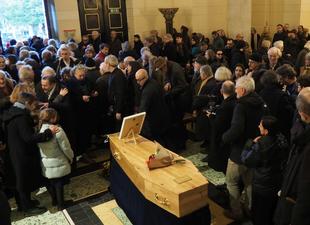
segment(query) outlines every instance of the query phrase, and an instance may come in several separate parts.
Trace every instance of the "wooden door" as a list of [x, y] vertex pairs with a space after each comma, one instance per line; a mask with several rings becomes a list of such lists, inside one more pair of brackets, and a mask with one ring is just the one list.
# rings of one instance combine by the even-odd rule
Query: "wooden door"
[[128, 40], [128, 33], [127, 20], [125, 0], [78, 0], [79, 12], [80, 20], [81, 34], [91, 34], [92, 31], [99, 31], [101, 34], [101, 38], [103, 42], [109, 42], [110, 34], [110, 30], [115, 30], [123, 40]]

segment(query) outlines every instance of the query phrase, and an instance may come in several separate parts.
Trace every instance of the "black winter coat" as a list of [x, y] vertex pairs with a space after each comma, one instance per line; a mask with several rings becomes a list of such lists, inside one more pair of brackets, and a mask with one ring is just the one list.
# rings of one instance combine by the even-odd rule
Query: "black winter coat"
[[223, 100], [223, 101], [219, 107], [216, 111], [216, 115], [210, 118], [211, 129], [212, 129], [211, 133], [210, 148], [208, 152], [208, 158], [209, 166], [214, 169], [218, 171], [226, 172], [227, 162], [230, 152], [229, 145], [220, 145], [222, 136], [230, 127], [234, 109], [236, 104], [236, 96], [234, 95]]
[[253, 178], [252, 185], [253, 191], [265, 194], [271, 193], [276, 194], [280, 189], [282, 181], [282, 174], [284, 166], [286, 153], [289, 146], [286, 139], [283, 135], [279, 134], [275, 136], [263, 136], [255, 143], [251, 140], [247, 143], [243, 152], [242, 153], [242, 160], [245, 165], [250, 168], [254, 168]]
[[293, 136], [293, 144], [291, 150], [289, 159], [287, 164], [283, 182], [281, 190], [281, 194], [280, 198], [275, 214], [275, 224], [284, 225], [306, 225], [310, 224], [310, 172], [310, 128], [308, 124], [304, 129], [303, 124], [298, 121], [292, 129], [296, 129], [297, 136]]
[[128, 90], [127, 89], [127, 81], [124, 74], [123, 73], [120, 69], [116, 68], [112, 73], [107, 76], [109, 76], [108, 81], [108, 87], [109, 105], [113, 105], [113, 109], [114, 113], [121, 113], [122, 115], [127, 113], [128, 112], [127, 99]]
[[229, 158], [234, 162], [238, 164], [242, 164], [241, 159], [241, 153], [245, 144], [248, 139], [253, 139], [259, 135], [259, 131], [258, 126], [263, 115], [264, 111], [264, 103], [262, 99], [259, 95], [254, 92], [252, 92], [238, 99], [236, 106], [234, 110], [230, 129], [223, 134], [222, 138], [223, 144], [231, 144], [231, 153]]
[[285, 137], [289, 139], [290, 130], [292, 126], [293, 117], [295, 110], [295, 108], [287, 93], [283, 92], [279, 87], [273, 86], [275, 87], [265, 87], [259, 94], [263, 99], [267, 106], [270, 114], [275, 117], [279, 120], [279, 128], [281, 132], [281, 133], [285, 135]]
[[164, 100], [163, 92], [161, 87], [155, 80], [150, 79], [147, 80], [142, 89], [139, 110], [141, 112], [146, 112], [146, 116], [142, 130], [142, 135], [146, 137], [151, 139], [155, 139], [161, 135], [165, 133], [170, 126], [170, 118], [169, 114], [168, 109]]
[[177, 50], [176, 46], [173, 42], [169, 42], [169, 43], [163, 45], [162, 51], [161, 54], [162, 56], [167, 57], [168, 60], [176, 62], [177, 60]]
[[5, 112], [3, 118], [8, 135], [8, 144], [10, 157], [12, 162], [14, 171], [16, 176], [16, 189], [19, 191], [23, 191], [30, 192], [34, 190], [39, 187], [42, 183], [41, 169], [40, 162], [41, 162], [39, 150], [36, 143], [49, 141], [53, 136], [52, 132], [48, 129], [43, 133], [35, 133], [33, 120], [28, 110], [12, 106], [9, 110]]

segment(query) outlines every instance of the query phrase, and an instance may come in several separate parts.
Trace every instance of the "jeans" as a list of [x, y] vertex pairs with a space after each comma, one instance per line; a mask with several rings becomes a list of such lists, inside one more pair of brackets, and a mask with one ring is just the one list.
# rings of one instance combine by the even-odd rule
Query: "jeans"
[[243, 215], [240, 199], [242, 191], [240, 185], [240, 181], [242, 181], [243, 187], [245, 191], [246, 195], [246, 198], [249, 209], [250, 209], [251, 205], [252, 187], [252, 171], [244, 165], [240, 165], [235, 163], [229, 159], [228, 162], [226, 174], [226, 182], [230, 197], [230, 205], [231, 209], [234, 214], [239, 216]]

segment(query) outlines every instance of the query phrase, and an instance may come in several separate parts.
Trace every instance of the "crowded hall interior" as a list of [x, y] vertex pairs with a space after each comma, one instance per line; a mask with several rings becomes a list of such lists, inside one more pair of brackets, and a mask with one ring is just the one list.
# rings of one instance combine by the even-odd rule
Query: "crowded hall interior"
[[0, 225], [310, 225], [310, 0], [58, 0], [0, 0], [1, 9], [0, 26]]

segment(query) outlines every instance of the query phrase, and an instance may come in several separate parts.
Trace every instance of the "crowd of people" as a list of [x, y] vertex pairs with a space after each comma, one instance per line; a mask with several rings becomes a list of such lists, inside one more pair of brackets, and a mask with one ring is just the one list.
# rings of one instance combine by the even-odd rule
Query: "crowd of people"
[[[234, 38], [226, 36], [224, 30], [213, 31], [211, 40], [200, 33], [189, 34], [189, 29], [183, 25], [179, 31], [161, 36], [154, 29], [142, 41], [140, 35], [135, 35], [133, 47], [120, 39], [115, 31], [111, 31], [109, 43], [103, 43], [99, 32], [95, 31], [90, 35], [83, 35], [80, 44], [73, 39], [60, 43], [53, 39], [43, 39], [35, 36], [26, 41], [11, 40], [5, 49], [0, 50], [0, 111], [1, 129], [0, 152], [2, 190], [0, 194], [1, 224], [10, 224], [10, 210], [5, 197], [15, 197], [18, 209], [27, 213], [41, 213], [46, 210], [38, 201], [31, 199], [31, 192], [45, 185], [59, 211], [67, 206], [63, 196], [64, 183], [68, 182], [68, 176], [78, 160], [93, 162], [89, 152], [93, 138], [119, 131], [123, 117], [140, 112], [147, 112], [141, 134], [148, 139], [157, 141], [164, 146], [176, 152], [185, 150], [185, 140], [203, 141], [201, 145], [207, 154], [203, 161], [207, 161], [211, 168], [226, 173], [226, 184], [230, 199], [230, 208], [224, 215], [239, 221], [247, 217], [256, 225], [295, 225], [310, 224], [310, 179], [308, 171], [310, 163], [310, 36], [302, 26], [292, 30], [286, 25], [279, 24], [273, 38], [266, 30], [260, 35], [252, 28], [250, 44], [239, 34]], [[194, 134], [187, 133], [183, 118], [186, 113], [191, 115], [194, 126]], [[6, 221], [2, 215], [9, 215]]]

